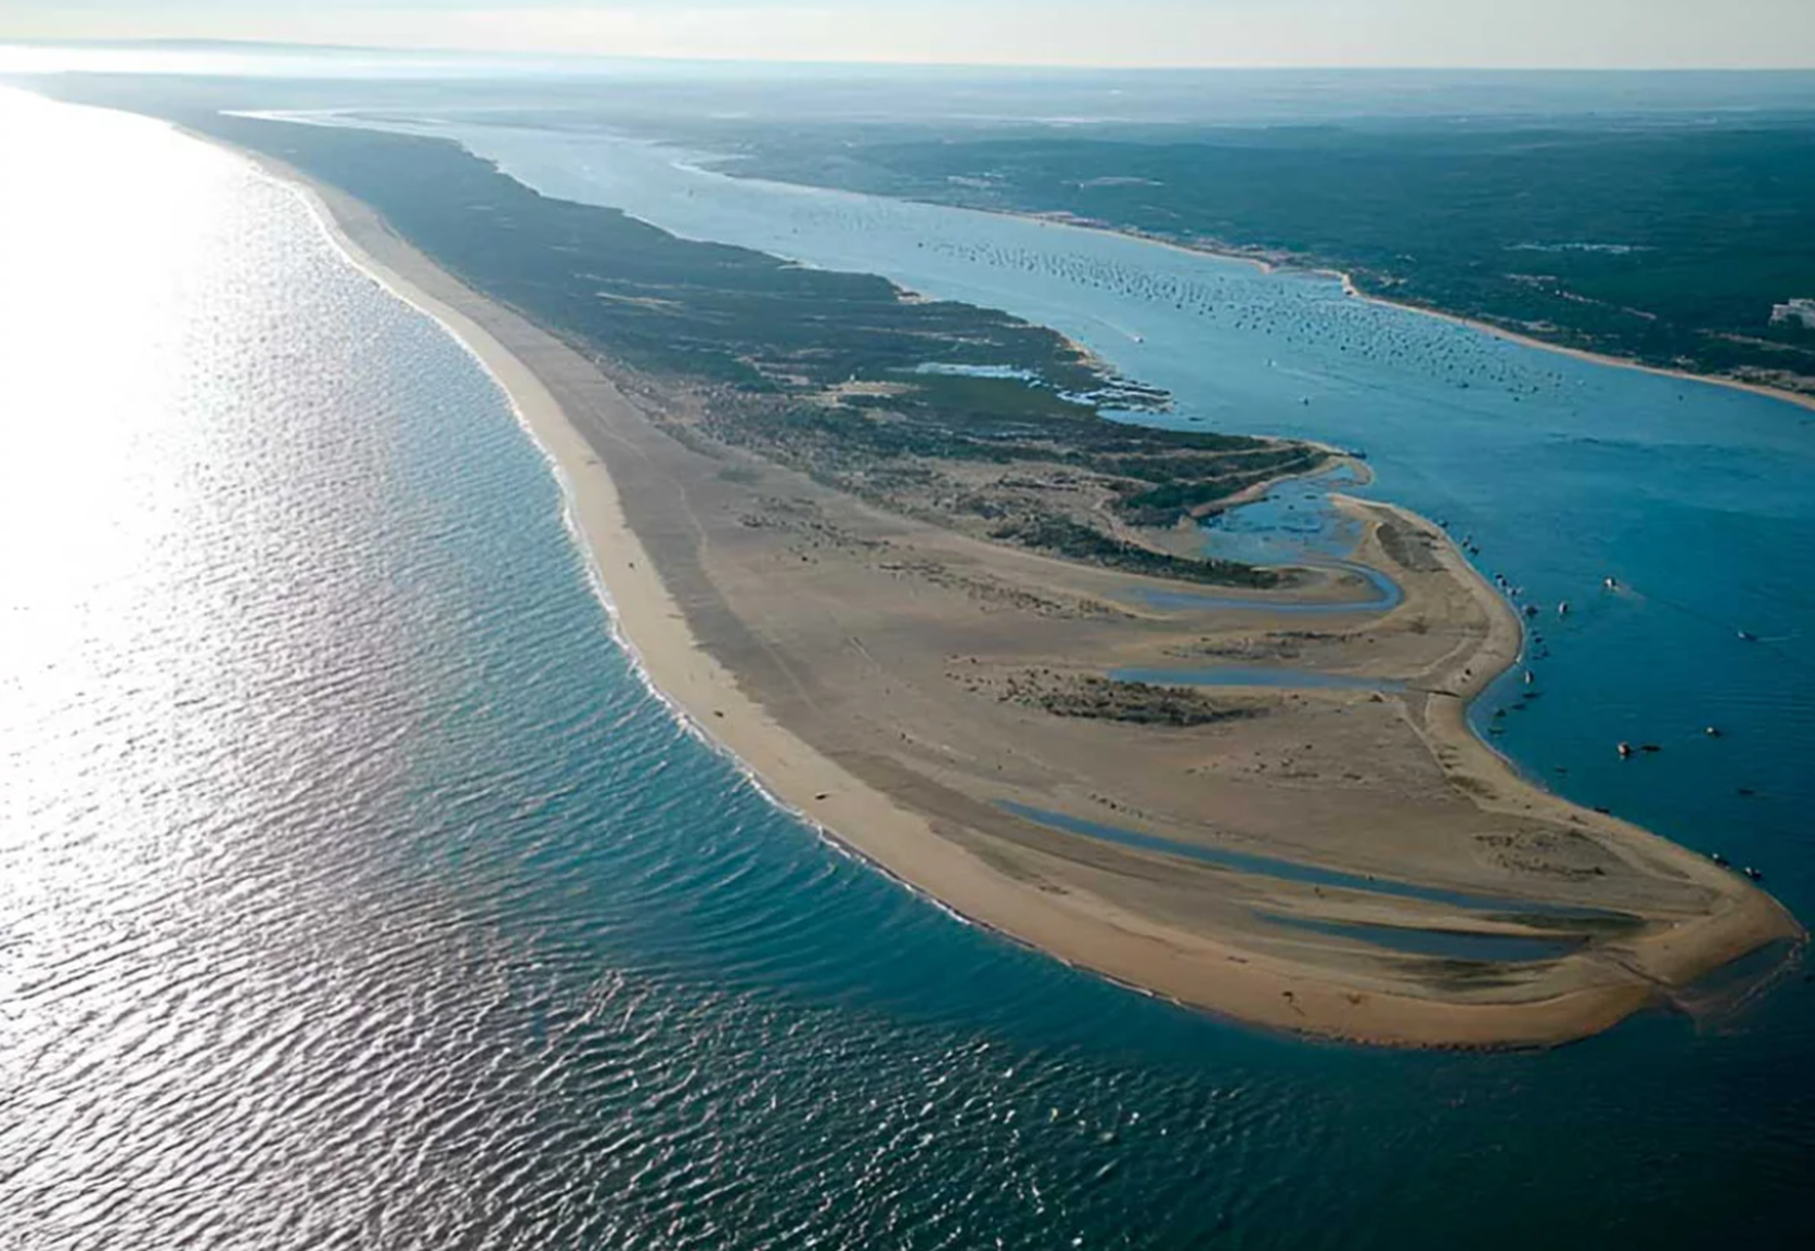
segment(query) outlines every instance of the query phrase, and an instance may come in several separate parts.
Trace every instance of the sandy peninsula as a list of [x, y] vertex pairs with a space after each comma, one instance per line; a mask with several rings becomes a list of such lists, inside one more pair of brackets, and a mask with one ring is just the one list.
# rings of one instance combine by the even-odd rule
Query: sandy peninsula
[[[662, 697], [781, 801], [844, 846], [966, 918], [1101, 975], [1248, 1023], [1383, 1044], [1434, 1046], [1546, 1045], [1591, 1035], [1643, 1007], [1671, 1001], [1705, 972], [1802, 930], [1772, 898], [1699, 854], [1528, 785], [1467, 728], [1467, 701], [1519, 656], [1520, 621], [1432, 524], [1381, 503], [1343, 500], [1361, 535], [1354, 560], [1389, 577], [1404, 593], [1389, 611], [1373, 605], [1364, 579], [1331, 575], [1230, 603], [1213, 589], [1057, 559], [881, 509], [737, 447], [715, 443], [695, 420], [694, 399], [557, 338], [454, 280], [356, 200], [267, 161], [264, 167], [304, 195], [339, 248], [392, 292], [442, 323], [486, 365], [552, 464], [620, 635]], [[1127, 671], [1203, 670], [1229, 665], [1341, 676], [1334, 685], [1214, 687], [1111, 679]]]

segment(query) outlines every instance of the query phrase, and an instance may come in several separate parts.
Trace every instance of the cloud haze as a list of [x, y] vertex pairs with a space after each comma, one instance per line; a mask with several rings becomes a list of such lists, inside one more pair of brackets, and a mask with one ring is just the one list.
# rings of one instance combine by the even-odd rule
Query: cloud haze
[[221, 38], [477, 50], [729, 59], [1142, 66], [1815, 67], [1815, 0], [1448, 0], [1048, 0], [447, 0], [0, 0], [0, 38]]

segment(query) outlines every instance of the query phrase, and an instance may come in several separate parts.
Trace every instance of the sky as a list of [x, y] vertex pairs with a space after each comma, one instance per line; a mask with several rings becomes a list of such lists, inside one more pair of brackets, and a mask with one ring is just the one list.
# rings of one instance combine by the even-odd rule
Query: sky
[[529, 52], [733, 60], [1131, 66], [1351, 66], [1513, 68], [1815, 68], [1815, 0], [0, 0], [0, 39], [228, 39], [494, 52]]

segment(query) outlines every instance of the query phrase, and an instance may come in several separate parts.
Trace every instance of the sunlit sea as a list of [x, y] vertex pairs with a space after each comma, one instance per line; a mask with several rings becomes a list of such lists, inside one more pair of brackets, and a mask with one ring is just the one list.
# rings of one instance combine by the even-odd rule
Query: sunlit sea
[[[0, 1248], [1267, 1247], [1801, 1246], [1815, 1223], [1815, 989], [1797, 974], [1763, 998], [1698, 1021], [1654, 1012], [1587, 1043], [1535, 1055], [1404, 1054], [1299, 1041], [1231, 1025], [1120, 990], [966, 926], [827, 846], [674, 722], [615, 644], [546, 464], [489, 378], [455, 342], [340, 258], [299, 201], [231, 157], [145, 121], [0, 95], [0, 382]], [[1640, 516], [1657, 485], [1605, 474], [1584, 489]], [[1807, 832], [1782, 840], [1787, 892], [1808, 901]], [[1759, 586], [1775, 576], [1767, 532], [1757, 539]]]

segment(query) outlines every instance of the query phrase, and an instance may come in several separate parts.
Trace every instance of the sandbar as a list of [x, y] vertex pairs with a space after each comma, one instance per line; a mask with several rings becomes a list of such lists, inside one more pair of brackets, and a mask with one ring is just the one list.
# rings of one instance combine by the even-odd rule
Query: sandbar
[[[1704, 857], [1613, 817], [1587, 811], [1524, 781], [1467, 726], [1467, 703], [1520, 655], [1520, 619], [1433, 524], [1388, 504], [1342, 499], [1364, 535], [1353, 559], [1392, 578], [1405, 593], [1389, 611], [1341, 607], [1352, 588], [1321, 582], [1309, 592], [1338, 602], [1311, 625], [1288, 610], [1301, 591], [1256, 592], [1242, 608], [1155, 608], [1148, 591], [1204, 590], [1006, 547], [883, 510], [735, 447], [714, 445], [693, 425], [692, 397], [616, 366], [604, 345], [567, 343], [449, 276], [362, 203], [263, 156], [247, 155], [305, 199], [336, 246], [376, 281], [444, 326], [485, 365], [552, 466], [618, 636], [657, 693], [706, 740], [730, 754], [766, 792], [835, 842], [963, 918], [1118, 982], [1251, 1024], [1386, 1045], [1496, 1047], [1558, 1044], [1599, 1032], [1644, 1006], [1672, 1001], [1700, 976], [1768, 943], [1801, 941], [1800, 926], [1768, 895]], [[1110, 670], [1235, 663], [1378, 677], [1382, 686], [1207, 691], [1110, 682]], [[1366, 938], [1394, 933], [1558, 941], [1560, 954], [1486, 961], [1396, 948]], [[1045, 811], [1131, 837], [1092, 837], [1028, 815]], [[1306, 871], [1231, 869], [1231, 855]]]

